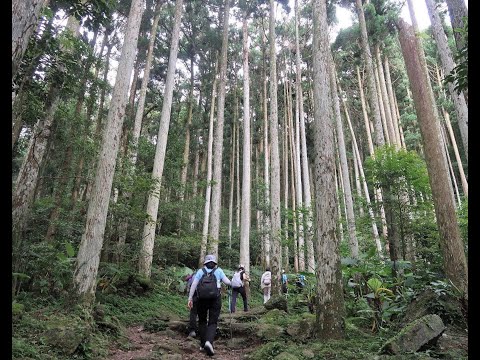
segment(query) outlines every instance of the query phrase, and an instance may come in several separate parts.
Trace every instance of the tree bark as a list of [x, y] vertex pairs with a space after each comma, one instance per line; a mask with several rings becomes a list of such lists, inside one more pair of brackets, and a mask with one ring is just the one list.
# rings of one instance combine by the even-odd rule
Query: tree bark
[[[444, 70], [444, 74], [450, 74], [456, 65], [449, 47], [448, 46], [447, 38], [443, 29], [440, 18], [436, 10], [435, 11], [433, 0], [425, 0], [431, 21], [431, 28], [435, 39], [443, 70]], [[459, 93], [454, 89], [454, 83], [449, 82], [447, 87], [451, 98], [452, 98], [454, 106], [457, 116], [457, 120], [460, 131], [465, 156], [468, 161], [468, 109], [463, 92]]]
[[345, 200], [347, 225], [349, 236], [350, 253], [352, 258], [357, 259], [359, 254], [358, 240], [356, 236], [356, 229], [351, 186], [349, 179], [348, 165], [347, 161], [343, 125], [341, 117], [340, 107], [338, 95], [336, 75], [335, 65], [330, 52], [329, 54], [330, 76], [331, 94], [333, 102], [333, 107], [335, 111], [334, 115], [336, 127], [336, 132], [338, 145], [340, 168], [343, 180], [343, 187]]
[[[264, 143], [263, 149], [264, 155], [264, 183], [265, 189], [264, 193], [265, 205], [265, 209], [270, 209], [270, 153], [270, 148], [268, 140], [268, 135], [269, 131], [268, 122], [267, 77], [266, 72], [266, 37], [264, 33], [262, 36], [262, 46], [263, 64], [262, 68], [263, 90], [262, 102], [263, 107]], [[271, 228], [270, 215], [266, 210], [263, 215], [264, 223], [263, 232], [265, 255], [265, 263], [269, 268], [271, 265], [271, 236], [270, 232]]]
[[456, 219], [455, 205], [452, 199], [449, 181], [447, 164], [443, 155], [438, 116], [436, 106], [424, 61], [422, 62], [423, 50], [418, 47], [418, 43], [413, 28], [400, 19], [397, 23], [400, 31], [399, 35], [402, 51], [405, 61], [420, 129], [424, 147], [425, 158], [431, 187], [437, 223], [440, 235], [440, 239], [444, 262], [444, 267], [446, 275], [463, 294], [464, 298], [468, 301], [468, 272], [463, 242], [461, 237]]
[[272, 259], [271, 269], [272, 275], [272, 294], [281, 295], [281, 281], [282, 253], [282, 249], [280, 240], [281, 234], [280, 194], [280, 170], [278, 126], [277, 80], [276, 65], [276, 48], [275, 43], [276, 39], [275, 30], [275, 4], [274, 0], [270, 0], [269, 31], [270, 53], [270, 120], [270, 145], [271, 165], [270, 188], [270, 223], [271, 227]]
[[[195, 143], [197, 144], [197, 148], [195, 152], [194, 169], [193, 178], [192, 195], [192, 199], [196, 201], [198, 190], [198, 179], [199, 173], [200, 153], [200, 149], [198, 149], [198, 135], [197, 135]], [[190, 230], [194, 231], [195, 227], [196, 211], [192, 211], [190, 215]]]
[[208, 242], [208, 234], [210, 213], [211, 201], [212, 179], [213, 148], [214, 126], [216, 91], [217, 80], [218, 62], [217, 60], [214, 73], [214, 80], [212, 86], [212, 91], [209, 126], [209, 131], [207, 149], [207, 177], [206, 184], [207, 182], [204, 209], [204, 217], [199, 261], [198, 266], [200, 269], [203, 265], [203, 260], [206, 254]]
[[368, 187], [365, 176], [356, 139], [355, 133], [353, 129], [345, 100], [342, 98], [345, 114], [346, 119], [349, 127], [352, 140], [353, 155], [356, 157], [361, 179], [362, 179], [365, 197], [367, 204], [368, 212], [371, 220], [372, 226], [372, 231], [378, 255], [380, 259], [383, 259], [383, 253], [375, 218], [371, 204], [371, 202]]
[[175, 7], [174, 23], [172, 33], [169, 58], [166, 81], [165, 82], [164, 99], [162, 109], [153, 169], [152, 174], [152, 179], [154, 182], [154, 187], [149, 195], [147, 203], [147, 219], [144, 226], [138, 265], [139, 274], [149, 278], [151, 274], [151, 266], [153, 258], [153, 250], [155, 238], [159, 201], [159, 197], [161, 186], [161, 181], [163, 172], [170, 120], [172, 104], [174, 81], [175, 71], [179, 45], [179, 37], [182, 13], [183, 11], [183, 0], [176, 0]]
[[316, 332], [318, 337], [324, 339], [343, 339], [345, 335], [345, 311], [340, 260], [339, 240], [336, 228], [337, 215], [337, 201], [335, 192], [334, 143], [329, 76], [329, 62], [328, 53], [330, 49], [329, 45], [326, 6], [326, 1], [314, 0], [313, 5], [313, 72], [314, 112], [315, 178], [316, 197], [315, 195], [317, 228], [316, 235], [316, 259], [320, 265], [316, 270], [317, 283], [316, 294], [318, 306], [316, 310]]
[[41, 9], [48, 4], [49, 0], [14, 0], [12, 3], [12, 80], [13, 80], [19, 68], [25, 52], [27, 48], [29, 40], [34, 31], [36, 23], [37, 23], [40, 15]]
[[127, 24], [124, 43], [119, 62], [116, 82], [114, 87], [107, 120], [106, 130], [103, 137], [103, 142], [97, 166], [95, 181], [92, 191], [92, 195], [87, 212], [86, 228], [82, 237], [77, 257], [74, 278], [75, 293], [86, 303], [91, 304], [95, 298], [96, 280], [105, 229], [108, 208], [120, 138], [128, 94], [129, 81], [135, 56], [139, 30], [144, 8], [144, 0], [134, 0], [131, 6]]
[[242, 30], [243, 34], [243, 73], [244, 77], [243, 82], [243, 107], [244, 111], [243, 116], [243, 154], [242, 189], [241, 212], [240, 241], [240, 263], [244, 264], [246, 270], [248, 274], [250, 270], [250, 244], [249, 240], [251, 221], [251, 168], [250, 119], [250, 106], [249, 51], [248, 24], [248, 20], [247, 11], [244, 9]]
[[395, 93], [392, 85], [389, 64], [388, 57], [384, 55], [384, 63], [385, 71], [386, 85], [389, 101], [391, 112], [392, 120], [394, 128], [396, 143], [397, 148], [402, 147], [402, 141], [399, 128], [399, 117], [397, 117], [395, 102]]
[[227, 59], [228, 37], [228, 27], [230, 4], [230, 0], [225, 0], [225, 5], [223, 19], [222, 42], [222, 46], [220, 58], [219, 79], [218, 101], [217, 110], [217, 122], [214, 142], [213, 175], [211, 214], [211, 220], [209, 234], [211, 238], [210, 248], [209, 252], [218, 257], [218, 246], [220, 227], [221, 198], [222, 182], [223, 137], [224, 129], [226, 81]]
[[464, 47], [467, 41], [460, 32], [456, 31], [456, 30], [464, 28], [464, 17], [468, 18], [468, 11], [464, 0], [446, 0], [447, 5], [452, 27], [457, 49], [460, 50]]
[[370, 106], [373, 112], [375, 131], [375, 142], [377, 146], [381, 146], [385, 144], [385, 138], [383, 134], [382, 122], [378, 100], [378, 96], [375, 84], [375, 77], [371, 53], [369, 46], [365, 20], [361, 0], [356, 0], [356, 6], [359, 22], [361, 34], [361, 40], [363, 56], [365, 61], [367, 72], [367, 85], [369, 93]]
[[386, 118], [387, 128], [389, 135], [390, 143], [398, 147], [398, 142], [395, 131], [394, 124], [393, 116], [387, 89], [385, 75], [383, 70], [379, 44], [377, 44], [375, 48], [376, 58], [377, 62], [377, 66], [379, 77], [379, 81], [380, 85], [379, 90], [381, 92]]

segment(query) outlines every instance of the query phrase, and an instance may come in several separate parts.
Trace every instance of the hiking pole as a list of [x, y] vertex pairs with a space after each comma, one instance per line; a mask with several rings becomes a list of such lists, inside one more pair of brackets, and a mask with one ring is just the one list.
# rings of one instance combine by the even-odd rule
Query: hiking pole
[[230, 325], [229, 323], [231, 339], [233, 338], [232, 325], [232, 316], [230, 300], [232, 295], [232, 289], [231, 286], [229, 292], [228, 290], [229, 304], [230, 320]]

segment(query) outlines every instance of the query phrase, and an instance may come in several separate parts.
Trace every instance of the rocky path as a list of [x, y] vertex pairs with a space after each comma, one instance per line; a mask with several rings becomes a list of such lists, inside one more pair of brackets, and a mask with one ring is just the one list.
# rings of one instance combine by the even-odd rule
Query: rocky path
[[111, 350], [107, 359], [114, 360], [152, 360], [156, 359], [169, 360], [200, 360], [205, 359], [228, 360], [246, 359], [246, 355], [250, 352], [254, 350], [257, 344], [253, 344], [243, 338], [237, 337], [222, 339], [216, 339], [214, 344], [215, 354], [211, 357], [207, 356], [205, 352], [200, 350], [198, 339], [190, 338], [183, 334], [169, 329], [163, 331], [151, 333], [147, 331], [141, 326], [134, 326], [127, 329], [126, 334], [127, 339], [118, 343], [117, 347]]

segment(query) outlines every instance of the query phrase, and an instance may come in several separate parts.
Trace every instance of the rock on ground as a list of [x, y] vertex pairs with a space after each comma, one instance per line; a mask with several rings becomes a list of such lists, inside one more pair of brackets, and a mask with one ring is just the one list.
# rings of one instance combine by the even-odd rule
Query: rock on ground
[[415, 352], [421, 348], [424, 345], [433, 341], [440, 336], [445, 329], [446, 328], [441, 318], [435, 314], [430, 314], [416, 320], [405, 327], [394, 337], [387, 341], [381, 349], [381, 353], [396, 354], [402, 354], [411, 352]]

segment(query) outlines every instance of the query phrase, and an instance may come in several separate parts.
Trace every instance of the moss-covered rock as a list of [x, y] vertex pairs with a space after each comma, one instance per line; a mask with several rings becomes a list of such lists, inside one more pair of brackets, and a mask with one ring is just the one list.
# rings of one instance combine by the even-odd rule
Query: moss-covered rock
[[382, 347], [380, 353], [385, 354], [403, 354], [416, 351], [426, 344], [431, 342], [438, 338], [446, 328], [441, 318], [438, 315], [432, 314], [431, 315], [427, 315], [409, 324], [404, 328], [395, 336], [387, 341]]
[[315, 358], [315, 356], [314, 352], [309, 349], [304, 349], [302, 352], [302, 356], [306, 359], [311, 359]]
[[25, 306], [23, 304], [13, 301], [12, 304], [12, 319], [14, 322], [22, 318], [23, 315], [25, 310]]
[[288, 325], [289, 321], [287, 317], [288, 314], [283, 310], [278, 309], [274, 308], [276, 309], [269, 310], [266, 314], [262, 316], [261, 321], [265, 323], [275, 324], [279, 325], [284, 326]]
[[288, 312], [288, 306], [286, 298], [284, 296], [280, 296], [276, 295], [278, 296], [272, 296], [264, 305], [267, 310], [277, 309], [282, 310], [286, 312]]
[[157, 332], [165, 330], [168, 326], [168, 324], [165, 320], [156, 318], [151, 318], [146, 321], [144, 325], [144, 329], [149, 332]]
[[293, 354], [285, 352], [283, 352], [274, 357], [274, 360], [299, 360], [299, 357]]
[[57, 316], [49, 319], [46, 325], [47, 330], [42, 335], [45, 341], [45, 343], [53, 347], [63, 354], [68, 355], [73, 354], [78, 347], [87, 337], [91, 331], [90, 325], [83, 321], [77, 316], [71, 317], [61, 316]]
[[286, 330], [287, 334], [291, 336], [294, 341], [302, 342], [306, 342], [310, 339], [314, 337], [315, 314], [310, 316], [306, 316], [303, 318], [290, 324]]
[[256, 336], [260, 338], [268, 341], [272, 341], [277, 340], [283, 336], [284, 334], [284, 330], [281, 326], [270, 324], [258, 324], [256, 328]]

